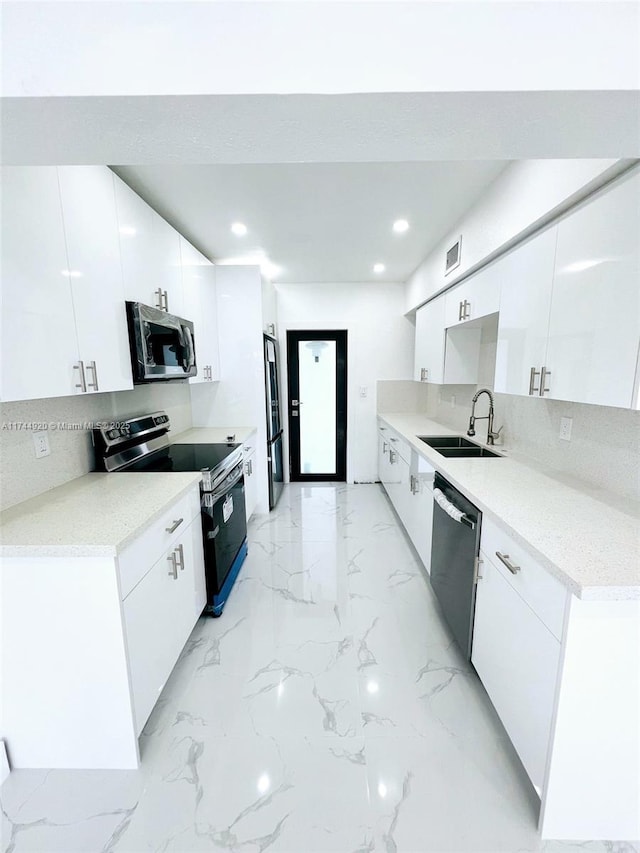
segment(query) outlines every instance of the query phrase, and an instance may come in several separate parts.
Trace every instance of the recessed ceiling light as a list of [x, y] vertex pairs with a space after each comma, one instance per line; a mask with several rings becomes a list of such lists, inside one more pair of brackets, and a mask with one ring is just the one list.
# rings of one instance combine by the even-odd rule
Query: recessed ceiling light
[[231, 225], [231, 231], [237, 236], [245, 236], [248, 230], [246, 225], [240, 222], [236, 222]]
[[376, 273], [383, 273], [385, 270], [385, 265], [379, 262], [374, 264], [373, 268], [373, 272]]
[[123, 225], [119, 227], [119, 232], [124, 236], [134, 236], [138, 233], [135, 227], [128, 225]]
[[393, 224], [393, 231], [397, 233], [402, 233], [406, 232], [409, 228], [409, 222], [404, 219], [397, 219]]
[[64, 269], [60, 271], [62, 275], [69, 278], [79, 278], [83, 275], [81, 271], [70, 269]]

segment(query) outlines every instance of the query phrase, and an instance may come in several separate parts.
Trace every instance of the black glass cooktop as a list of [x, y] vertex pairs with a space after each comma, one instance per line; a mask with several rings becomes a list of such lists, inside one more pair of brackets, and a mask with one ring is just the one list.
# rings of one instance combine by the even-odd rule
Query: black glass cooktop
[[224, 461], [227, 456], [240, 446], [237, 444], [225, 444], [173, 444], [127, 466], [126, 471], [170, 471], [179, 472], [198, 471], [202, 469], [208, 469], [213, 470]]

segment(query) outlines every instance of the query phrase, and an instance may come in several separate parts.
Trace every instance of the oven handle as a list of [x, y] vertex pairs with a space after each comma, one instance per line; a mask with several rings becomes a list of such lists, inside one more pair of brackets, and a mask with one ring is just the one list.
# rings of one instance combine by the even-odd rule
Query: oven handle
[[243, 465], [241, 461], [232, 471], [216, 491], [209, 493], [211, 505], [226, 495], [229, 490], [243, 477]]

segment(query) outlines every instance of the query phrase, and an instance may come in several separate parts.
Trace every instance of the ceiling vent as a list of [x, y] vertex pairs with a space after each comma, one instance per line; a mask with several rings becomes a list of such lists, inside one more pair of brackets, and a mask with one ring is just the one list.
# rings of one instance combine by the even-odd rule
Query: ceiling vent
[[449, 274], [451, 271], [459, 266], [461, 262], [461, 243], [462, 237], [460, 236], [454, 245], [446, 252], [445, 275]]

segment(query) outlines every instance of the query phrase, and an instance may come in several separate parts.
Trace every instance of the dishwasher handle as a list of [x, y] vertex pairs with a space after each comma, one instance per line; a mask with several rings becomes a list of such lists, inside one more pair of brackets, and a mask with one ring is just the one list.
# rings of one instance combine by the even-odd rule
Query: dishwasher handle
[[434, 500], [439, 507], [456, 522], [468, 526], [471, 530], [475, 530], [476, 525], [474, 521], [447, 499], [443, 492], [438, 488], [434, 488], [433, 492]]

